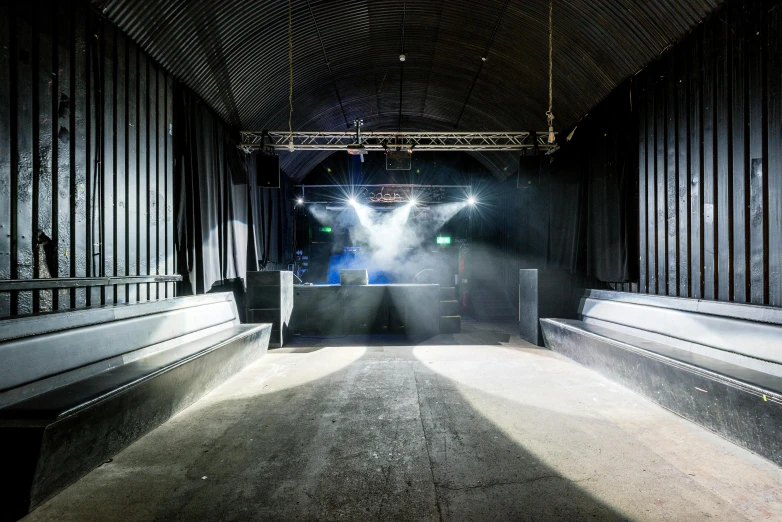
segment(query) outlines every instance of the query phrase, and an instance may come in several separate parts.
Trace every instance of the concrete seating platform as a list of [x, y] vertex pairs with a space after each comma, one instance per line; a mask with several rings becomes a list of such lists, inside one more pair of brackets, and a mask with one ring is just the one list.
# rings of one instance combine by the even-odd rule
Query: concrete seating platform
[[232, 294], [227, 293], [46, 314], [0, 321], [0, 358], [0, 442], [3, 448], [4, 474], [14, 479], [0, 493], [3, 520], [18, 518], [69, 485], [141, 436], [159, 425], [266, 352], [271, 328], [268, 324], [240, 325]]
[[782, 366], [782, 309], [730, 303], [704, 302], [698, 300], [591, 290], [581, 299], [579, 320], [540, 319], [546, 346], [648, 397], [668, 409], [778, 464], [782, 464]]

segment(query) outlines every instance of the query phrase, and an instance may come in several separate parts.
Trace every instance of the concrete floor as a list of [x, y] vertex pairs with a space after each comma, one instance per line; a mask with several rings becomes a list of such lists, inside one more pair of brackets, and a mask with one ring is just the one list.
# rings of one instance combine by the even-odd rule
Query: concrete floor
[[299, 339], [292, 348], [275, 350], [33, 512], [27, 520], [493, 520], [782, 520], [782, 469], [682, 419], [634, 393], [554, 353], [527, 344], [495, 327], [467, 322], [463, 335], [438, 337], [418, 346], [391, 346], [400, 340], [380, 339], [383, 345], [363, 346], [352, 339], [330, 341], [354, 346], [326, 347], [326, 339]]

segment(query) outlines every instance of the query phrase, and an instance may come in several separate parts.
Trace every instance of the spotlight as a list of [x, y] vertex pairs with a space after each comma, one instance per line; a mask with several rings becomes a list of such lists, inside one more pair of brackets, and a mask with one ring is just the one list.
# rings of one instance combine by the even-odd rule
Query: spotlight
[[351, 206], [357, 206], [357, 202], [355, 198], [354, 197], [350, 197], [348, 201]]
[[417, 201], [417, 200], [413, 198], [414, 199], [410, 199], [408, 203], [410, 207], [411, 206], [416, 206], [418, 202]]
[[471, 196], [469, 198], [468, 196], [467, 203], [470, 205], [474, 205], [476, 204], [476, 200], [475, 197]]
[[296, 200], [299, 205], [303, 204], [304, 202], [303, 198], [297, 198], [297, 200]]

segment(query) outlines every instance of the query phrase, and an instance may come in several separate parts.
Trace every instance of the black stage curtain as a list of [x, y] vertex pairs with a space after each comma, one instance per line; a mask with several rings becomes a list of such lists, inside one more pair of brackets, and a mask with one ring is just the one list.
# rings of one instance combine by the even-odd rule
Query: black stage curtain
[[[636, 173], [637, 158], [635, 153], [629, 83], [622, 86], [579, 124], [570, 143], [561, 138], [561, 148], [544, 165], [539, 185], [519, 190], [526, 209], [525, 221], [520, 226], [525, 229], [520, 235], [522, 255], [531, 254], [528, 266], [563, 269], [605, 282], [626, 282], [638, 277], [631, 272], [629, 260], [637, 256]], [[546, 238], [540, 237], [545, 230]]]
[[628, 216], [632, 215], [632, 211], [635, 201], [633, 190], [629, 190], [628, 183], [635, 178], [634, 161], [630, 158], [633, 148], [630, 142], [632, 133], [625, 132], [629, 126], [627, 122], [617, 122], [618, 111], [610, 115], [602, 129], [590, 129], [592, 145], [589, 150], [588, 163], [586, 201], [587, 220], [586, 235], [586, 266], [587, 274], [602, 281], [613, 282], [625, 282], [631, 279], [628, 262], [630, 233]]
[[184, 277], [180, 294], [206, 293], [216, 284], [222, 284], [245, 276], [247, 268], [247, 255], [249, 204], [246, 166], [241, 152], [236, 146], [236, 140], [228, 128], [201, 100], [185, 87], [178, 85], [175, 96], [176, 109], [175, 116], [175, 175], [178, 272]]
[[579, 254], [583, 245], [582, 237], [583, 227], [583, 192], [584, 186], [583, 165], [578, 154], [569, 153], [555, 156], [549, 167], [549, 199], [547, 268], [564, 269], [576, 272], [582, 264], [582, 259]]
[[241, 299], [247, 270], [283, 270], [293, 258], [293, 224], [294, 188], [289, 178], [282, 174], [281, 189], [258, 188], [254, 160], [237, 148], [239, 137], [188, 88], [178, 85], [175, 91], [175, 179], [177, 268], [183, 279], [179, 295], [207, 293], [211, 290], [232, 291]]
[[293, 182], [285, 175], [281, 175], [281, 185], [279, 189], [258, 187], [257, 181], [258, 177], [252, 155], [246, 158], [251, 198], [250, 209], [251, 221], [248, 250], [248, 264], [252, 270], [285, 270], [294, 257], [293, 247], [294, 227], [293, 215], [295, 199]]

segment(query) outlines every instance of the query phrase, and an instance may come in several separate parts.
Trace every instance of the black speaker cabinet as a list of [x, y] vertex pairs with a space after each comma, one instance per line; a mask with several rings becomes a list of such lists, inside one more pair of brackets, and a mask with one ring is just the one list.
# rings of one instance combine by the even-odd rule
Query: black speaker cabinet
[[263, 188], [280, 188], [280, 177], [279, 156], [275, 155], [269, 155], [261, 153], [255, 154], [257, 186]]
[[544, 346], [542, 334], [539, 322], [540, 318], [555, 318], [572, 319], [577, 317], [579, 291], [584, 289], [585, 282], [582, 277], [565, 270], [543, 269], [519, 269], [519, 337], [531, 343], [540, 346]]
[[543, 162], [548, 160], [547, 156], [533, 155], [521, 155], [519, 158], [519, 164], [517, 182], [517, 188], [529, 188], [538, 186], [540, 184], [540, 180]]
[[411, 158], [412, 154], [406, 150], [399, 151], [388, 151], [386, 154], [386, 170], [411, 170]]

